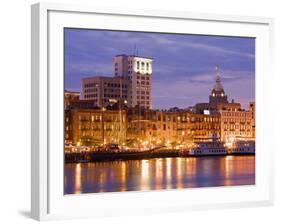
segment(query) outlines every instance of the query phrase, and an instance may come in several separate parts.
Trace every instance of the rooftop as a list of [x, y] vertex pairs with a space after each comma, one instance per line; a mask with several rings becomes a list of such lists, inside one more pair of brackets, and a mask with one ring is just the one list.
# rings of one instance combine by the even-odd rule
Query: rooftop
[[122, 54], [118, 54], [120, 55], [115, 55], [115, 57], [125, 56], [128, 57], [135, 57], [148, 59], [153, 60], [153, 58], [149, 57], [142, 56], [134, 54], [130, 55]]

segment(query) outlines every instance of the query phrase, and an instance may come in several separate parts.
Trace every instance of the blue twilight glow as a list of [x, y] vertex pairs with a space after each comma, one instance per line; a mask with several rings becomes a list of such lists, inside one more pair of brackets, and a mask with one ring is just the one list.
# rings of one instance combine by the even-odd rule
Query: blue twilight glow
[[255, 97], [255, 39], [251, 38], [212, 36], [173, 34], [134, 32], [106, 31], [98, 30], [75, 29], [65, 29], [65, 89], [76, 91], [81, 91], [81, 78], [86, 77], [100, 75], [109, 76], [113, 76], [113, 56], [119, 54], [133, 54], [136, 44], [138, 56], [153, 57], [153, 66], [152, 101], [154, 109], [167, 109], [176, 106], [181, 108], [185, 108], [193, 105], [198, 102], [208, 102], [208, 97], [215, 81], [215, 66], [219, 65], [222, 75], [222, 83], [229, 100], [233, 99], [237, 102], [240, 102], [244, 108], [248, 106], [249, 101], [254, 101]]

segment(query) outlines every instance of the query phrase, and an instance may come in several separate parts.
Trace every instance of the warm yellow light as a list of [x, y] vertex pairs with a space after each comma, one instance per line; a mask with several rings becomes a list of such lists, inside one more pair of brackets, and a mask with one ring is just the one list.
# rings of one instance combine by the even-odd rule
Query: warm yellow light
[[230, 136], [226, 142], [225, 144], [227, 148], [232, 148], [233, 147], [236, 140], [235, 136]]

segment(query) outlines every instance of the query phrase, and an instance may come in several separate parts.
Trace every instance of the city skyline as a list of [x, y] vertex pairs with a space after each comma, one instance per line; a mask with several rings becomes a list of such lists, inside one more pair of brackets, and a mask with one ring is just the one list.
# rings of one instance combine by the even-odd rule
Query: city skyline
[[77, 91], [81, 92], [81, 79], [91, 76], [113, 76], [113, 57], [118, 54], [135, 54], [153, 58], [153, 70], [152, 81], [153, 89], [152, 94], [153, 104], [152, 102], [153, 109], [168, 109], [172, 107], [186, 108], [194, 105], [199, 102], [203, 102], [207, 101], [215, 80], [215, 66], [219, 65], [221, 72], [222, 81], [229, 100], [233, 99], [237, 102], [240, 102], [243, 108], [247, 108], [250, 101], [254, 101], [255, 95], [255, 42], [254, 38], [227, 37], [177, 34], [167, 34], [134, 32], [72, 29], [65, 29], [65, 88], [72, 91]]

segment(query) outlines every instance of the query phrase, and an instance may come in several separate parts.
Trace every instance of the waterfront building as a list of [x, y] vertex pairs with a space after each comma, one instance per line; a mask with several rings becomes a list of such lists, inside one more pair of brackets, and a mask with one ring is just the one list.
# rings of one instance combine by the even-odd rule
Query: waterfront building
[[152, 109], [152, 58], [138, 56], [136, 55], [127, 55], [121, 54], [123, 55], [116, 55], [114, 58], [114, 73], [115, 77], [122, 77], [127, 78], [131, 81], [130, 90], [130, 98], [128, 98], [128, 102], [132, 107], [139, 106], [148, 109]]
[[[85, 141], [93, 141], [97, 144], [112, 143], [124, 144], [130, 147], [163, 146], [171, 147], [174, 146], [186, 146], [196, 141], [209, 141], [211, 137], [216, 136], [222, 141], [227, 142], [232, 142], [235, 140], [253, 140], [254, 136], [252, 122], [252, 112], [240, 110], [240, 111], [223, 110], [218, 113], [206, 114], [197, 114], [189, 111], [173, 112], [152, 110], [148, 110], [138, 107], [120, 110], [116, 109], [96, 108], [83, 107], [81, 103], [78, 108], [72, 107], [66, 112], [65, 121], [65, 127], [66, 139], [76, 145], [80, 142]], [[89, 105], [94, 102], [86, 101]]]
[[[255, 102], [249, 103], [249, 110], [242, 109], [240, 103], [236, 103], [233, 99], [230, 103], [221, 83], [219, 73], [216, 74], [216, 81], [209, 97], [209, 103], [197, 103], [195, 107], [187, 109], [180, 109], [176, 107], [166, 110], [152, 110], [151, 91], [152, 60], [132, 55], [118, 55], [114, 57], [115, 77], [90, 77], [82, 80], [82, 87], [83, 99], [76, 99], [69, 100], [65, 112], [65, 140], [75, 145], [87, 144], [90, 145], [101, 145], [111, 143], [122, 145], [131, 148], [136, 148], [159, 147], [164, 146], [168, 148], [187, 148], [195, 142], [204, 141], [210, 141], [212, 137], [216, 137], [230, 146], [236, 141], [252, 141], [255, 137]], [[146, 97], [146, 93], [138, 92], [143, 87], [149, 89], [149, 99], [143, 103], [138, 101], [139, 97]], [[138, 80], [149, 80], [149, 83], [143, 86]]]
[[227, 110], [222, 110], [220, 111], [221, 117], [221, 140], [230, 144], [234, 143], [237, 140], [254, 140], [253, 125], [252, 113], [251, 111], [239, 110], [235, 111]]
[[220, 137], [221, 128], [220, 127], [220, 113], [207, 115], [201, 114], [195, 114], [188, 110], [176, 112], [149, 110], [142, 110], [132, 109], [128, 114], [128, 125], [127, 136], [132, 140], [137, 139], [141, 142], [145, 142], [147, 144], [160, 146], [175, 147], [180, 146], [185, 147], [193, 142], [197, 140], [208, 141], [213, 135]]
[[72, 101], [79, 100], [80, 96], [80, 92], [70, 91], [65, 90], [64, 95], [64, 108], [65, 108], [70, 105]]
[[95, 105], [99, 107], [104, 107], [110, 104], [111, 101], [114, 102], [122, 100], [127, 102], [130, 107], [131, 103], [131, 102], [127, 100], [130, 99], [130, 82], [128, 78], [122, 77], [112, 77], [96, 76], [94, 77], [90, 77], [82, 79], [82, 98], [85, 100], [93, 100]]
[[252, 119], [252, 137], [255, 138], [255, 129], [256, 125], [255, 124], [255, 102], [250, 102], [249, 107], [250, 113], [251, 111]]
[[208, 141], [212, 138], [215, 137], [220, 138], [221, 136], [221, 117], [219, 113], [213, 113], [211, 114], [191, 114], [191, 133], [193, 138], [191, 139], [194, 141]]
[[124, 143], [126, 135], [126, 128], [127, 120], [126, 113], [122, 110], [106, 110], [105, 108], [97, 109], [92, 109], [88, 108], [86, 109], [77, 107], [77, 108], [74, 107], [66, 112], [65, 121], [65, 138], [66, 142], [70, 142], [75, 145], [86, 145], [95, 146], [102, 145], [110, 143]]
[[140, 142], [144, 142], [144, 145], [148, 144], [156, 146], [169, 146], [174, 145], [177, 141], [178, 137], [177, 126], [177, 113], [167, 112], [155, 110], [148, 110], [140, 107], [139, 112], [137, 108], [132, 108], [128, 113], [128, 137], [132, 139], [140, 139]]

